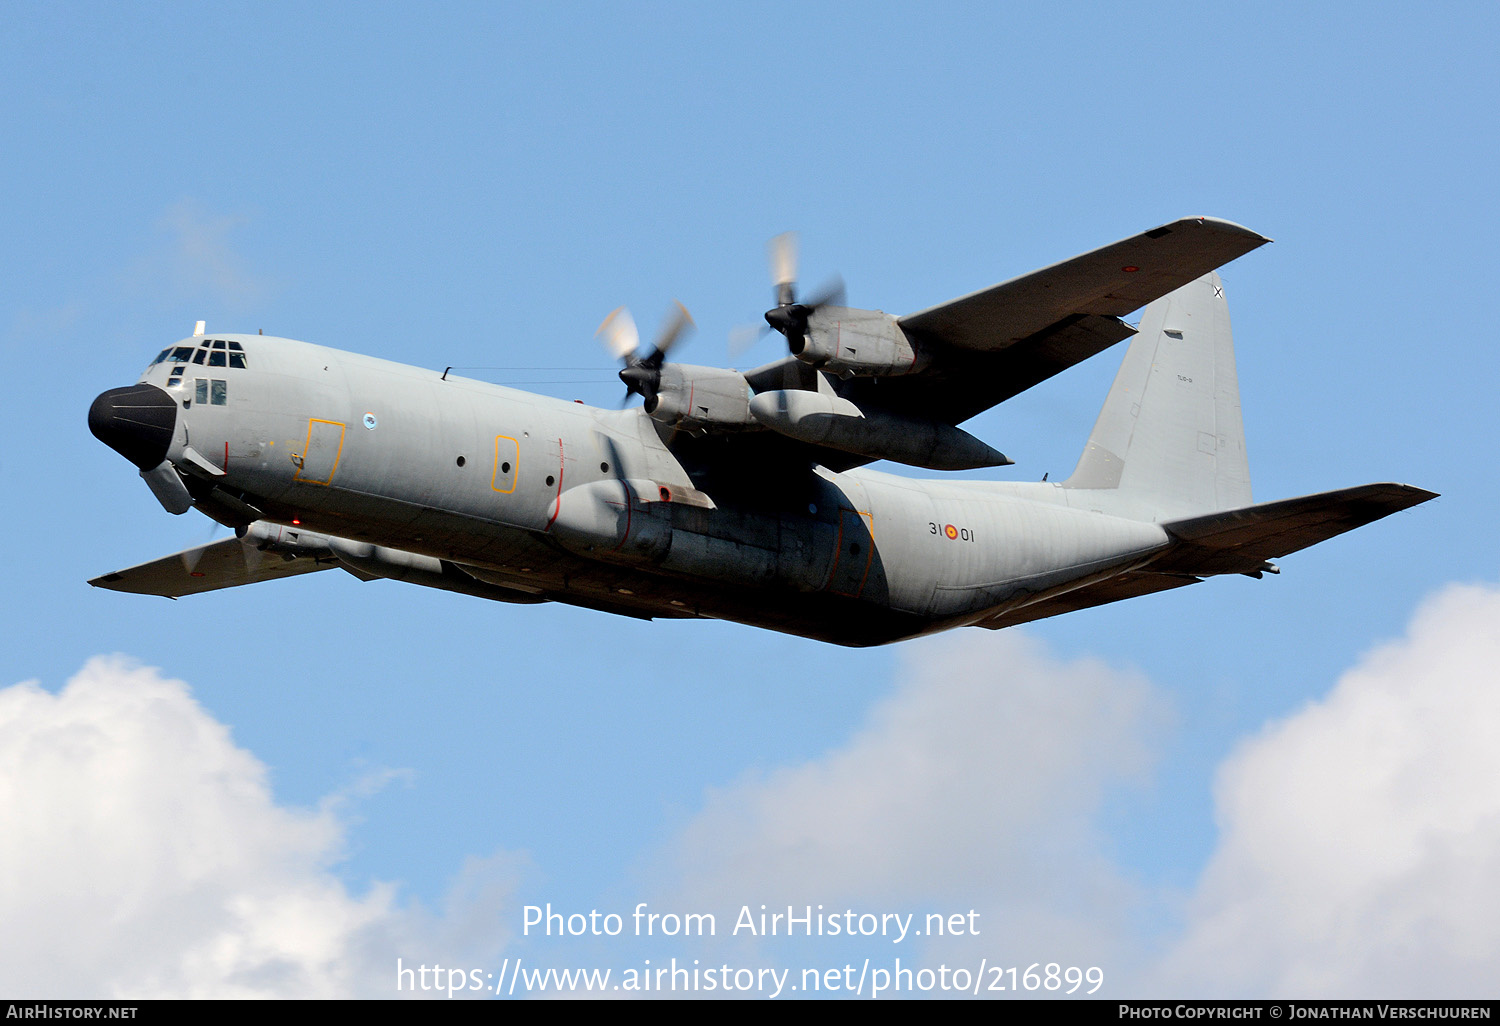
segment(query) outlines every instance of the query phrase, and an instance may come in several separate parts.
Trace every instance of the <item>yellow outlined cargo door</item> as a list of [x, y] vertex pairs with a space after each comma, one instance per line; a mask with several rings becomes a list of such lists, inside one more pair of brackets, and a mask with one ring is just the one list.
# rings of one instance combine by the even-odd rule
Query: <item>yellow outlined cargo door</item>
[[307, 439], [301, 454], [294, 480], [321, 485], [329, 485], [336, 471], [341, 457], [346, 424], [317, 418], [309, 418]]
[[835, 594], [857, 598], [863, 591], [874, 552], [871, 514], [841, 507], [833, 564], [825, 589]]

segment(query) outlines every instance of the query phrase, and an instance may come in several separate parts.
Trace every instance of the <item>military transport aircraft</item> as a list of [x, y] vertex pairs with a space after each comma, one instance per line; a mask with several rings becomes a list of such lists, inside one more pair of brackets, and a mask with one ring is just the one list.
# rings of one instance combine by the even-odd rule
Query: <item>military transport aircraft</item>
[[[204, 331], [163, 348], [135, 385], [103, 392], [88, 411], [92, 433], [128, 459], [169, 513], [197, 508], [237, 535], [91, 580], [96, 587], [175, 597], [338, 567], [363, 580], [394, 579], [506, 602], [562, 602], [635, 617], [720, 618], [846, 645], [880, 644], [969, 624], [993, 629], [1194, 583], [1209, 575], [1277, 573], [1272, 560], [1436, 496], [1406, 484], [1374, 484], [1253, 505], [1227, 306], [1216, 268], [1270, 241], [1239, 225], [1207, 217], [1184, 219], [905, 317], [841, 306], [837, 293], [798, 301], [790, 240], [773, 245], [776, 306], [764, 316], [790, 346], [787, 357], [748, 372], [671, 363], [665, 358], [690, 321], [680, 307], [650, 351], [641, 354], [629, 314], [617, 310], [600, 330], [625, 365], [619, 376], [643, 406], [601, 409], [283, 338]], [[936, 470], [999, 466], [1012, 461], [958, 424], [1130, 336], [1134, 337], [1075, 471], [1061, 482], [916, 479], [863, 469], [879, 459]], [[1138, 330], [1121, 318], [1145, 305]]]

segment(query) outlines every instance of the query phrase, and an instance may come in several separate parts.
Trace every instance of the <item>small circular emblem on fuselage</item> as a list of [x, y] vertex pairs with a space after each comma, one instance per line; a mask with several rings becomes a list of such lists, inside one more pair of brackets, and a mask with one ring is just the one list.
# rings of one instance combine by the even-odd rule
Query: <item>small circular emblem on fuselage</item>
[[947, 538], [951, 540], [956, 540], [960, 534], [958, 530], [953, 524], [949, 524], [944, 527], [944, 532]]
[[377, 424], [377, 417], [371, 412], [366, 412], [363, 416], [362, 422], [365, 428], [372, 430], [376, 428]]

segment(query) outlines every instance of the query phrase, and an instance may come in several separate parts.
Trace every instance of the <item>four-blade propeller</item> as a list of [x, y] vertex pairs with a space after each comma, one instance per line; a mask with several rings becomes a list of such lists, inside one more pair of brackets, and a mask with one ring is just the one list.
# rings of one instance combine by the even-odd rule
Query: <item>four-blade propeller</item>
[[[805, 345], [810, 318], [820, 307], [843, 305], [845, 293], [842, 280], [836, 275], [809, 299], [799, 302], [797, 297], [798, 245], [796, 232], [785, 232], [771, 239], [767, 247], [776, 306], [763, 315], [767, 325], [784, 336], [793, 355], [799, 354]], [[754, 344], [768, 332], [767, 328], [748, 327], [734, 330], [730, 338], [731, 355], [737, 355]]]
[[596, 333], [610, 353], [625, 363], [618, 375], [626, 386], [626, 401], [632, 393], [642, 396], [648, 414], [654, 409], [660, 384], [662, 364], [671, 349], [690, 333], [695, 325], [691, 315], [681, 303], [674, 301], [674, 308], [661, 328], [650, 352], [644, 356], [639, 355], [639, 333], [629, 311], [623, 306], [611, 312], [601, 324]]
[[[733, 358], [751, 346], [772, 329], [785, 336], [790, 352], [795, 356], [805, 348], [810, 319], [822, 307], [843, 305], [846, 289], [837, 274], [810, 297], [799, 301], [797, 293], [798, 252], [797, 233], [788, 231], [769, 240], [767, 251], [776, 305], [763, 315], [767, 326], [738, 328], [730, 334], [730, 351]], [[655, 408], [661, 383], [661, 368], [671, 350], [695, 328], [692, 317], [680, 302], [675, 302], [650, 351], [641, 355], [639, 331], [628, 310], [622, 306], [609, 313], [595, 333], [607, 350], [624, 365], [618, 375], [626, 387], [625, 400], [632, 394], [641, 396], [648, 414]]]

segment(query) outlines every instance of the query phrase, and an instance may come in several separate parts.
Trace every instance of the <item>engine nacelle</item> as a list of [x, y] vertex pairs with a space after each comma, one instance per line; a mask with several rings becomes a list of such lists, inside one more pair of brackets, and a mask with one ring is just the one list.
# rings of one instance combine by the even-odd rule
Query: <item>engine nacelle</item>
[[808, 331], [797, 349], [797, 340], [793, 339], [793, 355], [803, 362], [846, 378], [856, 376], [898, 376], [920, 371], [930, 363], [930, 356], [907, 337], [894, 316], [881, 312], [838, 307], [821, 307], [809, 319]]
[[936, 470], [956, 470], [1008, 465], [1013, 461], [963, 429], [935, 421], [876, 410], [863, 410], [844, 398], [810, 391], [767, 391], [756, 396], [751, 405], [752, 413], [765, 426], [794, 439], [876, 459], [883, 459]]
[[734, 430], [759, 426], [749, 411], [751, 390], [743, 375], [733, 370], [677, 364], [665, 364], [660, 369], [660, 381], [655, 396], [646, 403], [646, 413], [659, 422], [692, 431], [713, 429], [717, 431]]

